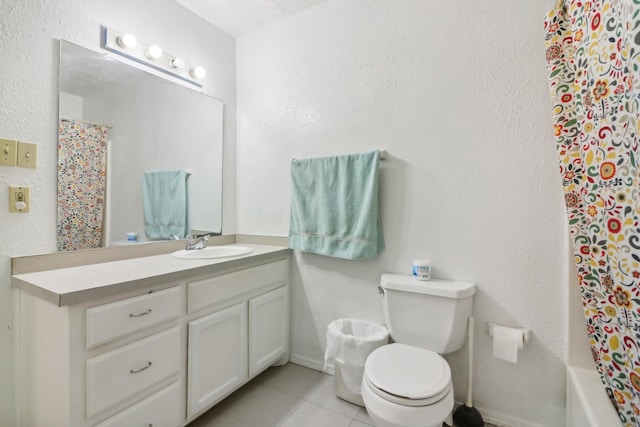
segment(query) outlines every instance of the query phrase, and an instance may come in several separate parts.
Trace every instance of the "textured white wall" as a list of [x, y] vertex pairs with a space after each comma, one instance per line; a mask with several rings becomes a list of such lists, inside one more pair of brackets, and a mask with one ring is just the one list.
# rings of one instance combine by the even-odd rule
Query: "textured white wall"
[[[3, 59], [0, 64], [0, 137], [30, 141], [39, 144], [38, 168], [34, 170], [0, 166], [0, 427], [13, 427], [13, 387], [14, 365], [12, 334], [13, 324], [12, 292], [9, 283], [10, 257], [55, 251], [56, 245], [56, 156], [58, 101], [58, 39], [64, 39], [94, 49], [100, 47], [100, 25], [135, 33], [140, 40], [157, 43], [169, 52], [179, 54], [193, 62], [202, 64], [209, 71], [205, 81], [205, 92], [225, 102], [225, 180], [223, 224], [225, 234], [235, 232], [235, 52], [235, 40], [192, 14], [172, 0], [139, 0], [134, 2], [123, 0], [90, 1], [82, 0], [0, 0], [0, 49]], [[8, 214], [8, 184], [30, 186], [32, 207], [30, 214]]]
[[[448, 1], [401, 0], [390, 2], [366, 0], [332, 0], [284, 21], [239, 37], [237, 41], [238, 119], [238, 233], [287, 235], [290, 197], [289, 164], [291, 159], [387, 148], [390, 157], [381, 167], [382, 216], [387, 248], [377, 260], [365, 262], [340, 260], [307, 254], [296, 254], [298, 270], [293, 280], [293, 354], [311, 361], [322, 361], [326, 324], [338, 317], [383, 319], [376, 287], [381, 272], [409, 273], [412, 258], [430, 258], [435, 277], [472, 281], [479, 287], [474, 306], [476, 321], [475, 402], [487, 416], [516, 425], [564, 426], [564, 323], [567, 255], [561, 190], [557, 172], [545, 67], [543, 17], [554, 2], [516, 2], [508, 0]], [[490, 340], [484, 329], [486, 322], [532, 328], [533, 338], [515, 365], [493, 358]], [[447, 356], [453, 368], [457, 401], [465, 399], [466, 349]]]

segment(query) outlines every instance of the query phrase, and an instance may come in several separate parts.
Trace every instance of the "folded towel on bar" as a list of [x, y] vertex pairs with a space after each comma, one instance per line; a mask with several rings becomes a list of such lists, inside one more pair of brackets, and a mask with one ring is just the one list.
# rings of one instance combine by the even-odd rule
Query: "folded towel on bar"
[[292, 191], [290, 216], [289, 247], [297, 250], [347, 259], [373, 259], [384, 249], [384, 242], [379, 215], [378, 192], [380, 152], [376, 150], [368, 153], [344, 155], [310, 159], [292, 160], [291, 165]]
[[145, 233], [148, 238], [167, 239], [184, 237], [189, 234], [188, 217], [188, 197], [187, 180], [189, 175], [185, 169], [180, 170], [158, 171], [145, 171], [143, 178], [143, 205], [145, 228]]

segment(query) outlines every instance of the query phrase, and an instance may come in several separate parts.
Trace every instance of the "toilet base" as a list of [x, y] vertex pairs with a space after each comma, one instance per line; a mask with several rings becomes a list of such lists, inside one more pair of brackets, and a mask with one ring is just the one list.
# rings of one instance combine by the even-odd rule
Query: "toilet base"
[[362, 397], [368, 414], [376, 427], [441, 427], [444, 421], [451, 426], [452, 420], [452, 413], [454, 405], [453, 387], [451, 387], [448, 393], [439, 401], [431, 405], [416, 407], [400, 405], [386, 400], [374, 393], [363, 380], [361, 389]]

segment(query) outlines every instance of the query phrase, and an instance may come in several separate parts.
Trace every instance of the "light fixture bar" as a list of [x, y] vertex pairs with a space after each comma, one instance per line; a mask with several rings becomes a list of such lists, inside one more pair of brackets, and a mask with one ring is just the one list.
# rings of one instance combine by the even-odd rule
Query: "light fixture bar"
[[172, 55], [165, 52], [158, 46], [154, 44], [149, 45], [138, 40], [131, 34], [125, 33], [121, 33], [111, 29], [103, 28], [103, 48], [111, 52], [122, 56], [142, 64], [156, 70], [167, 74], [201, 88], [203, 87], [202, 83], [204, 76], [204, 71], [203, 67], [188, 64], [184, 59]]

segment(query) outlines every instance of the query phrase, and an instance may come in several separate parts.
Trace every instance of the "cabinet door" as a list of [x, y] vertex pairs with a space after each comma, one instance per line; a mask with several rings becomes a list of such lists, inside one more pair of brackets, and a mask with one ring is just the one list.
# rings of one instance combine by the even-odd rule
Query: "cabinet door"
[[289, 323], [287, 287], [283, 286], [275, 290], [249, 300], [250, 335], [249, 348], [250, 360], [249, 371], [250, 377], [257, 375], [285, 354], [289, 348]]
[[248, 352], [247, 343], [247, 308], [245, 302], [239, 304], [203, 317], [189, 323], [188, 330], [189, 334], [188, 395], [188, 419], [214, 404], [247, 380], [247, 356]]

